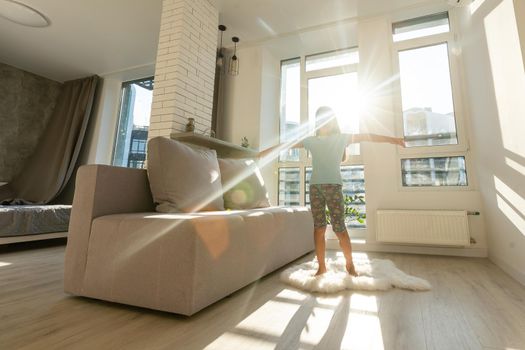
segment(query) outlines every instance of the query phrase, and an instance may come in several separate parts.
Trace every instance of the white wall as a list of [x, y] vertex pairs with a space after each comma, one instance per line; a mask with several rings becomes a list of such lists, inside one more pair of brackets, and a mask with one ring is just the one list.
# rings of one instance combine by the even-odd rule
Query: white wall
[[[280, 61], [266, 50], [262, 50], [262, 57], [261, 96], [260, 116], [259, 149], [265, 149], [274, 145], [278, 142], [279, 132], [279, 117], [280, 95]], [[268, 188], [277, 189], [278, 183], [278, 174], [277, 161], [262, 165], [262, 175]], [[271, 203], [278, 204], [277, 190], [272, 190], [269, 198]]]
[[[223, 86], [222, 91], [224, 95], [219, 125], [218, 138], [240, 145], [242, 137], [247, 137], [251, 148], [263, 150], [278, 143], [279, 132], [280, 60], [276, 59], [266, 48], [258, 47], [251, 47], [239, 50], [237, 54], [240, 62], [240, 74], [235, 77], [224, 73], [222, 82]], [[261, 165], [262, 174], [267, 187], [273, 189], [277, 188], [277, 173], [276, 161]], [[270, 203], [277, 203], [277, 190], [270, 190]]]
[[525, 7], [523, 0], [487, 0], [474, 2], [477, 6], [460, 10], [463, 37], [462, 41], [464, 64], [465, 84], [471, 112], [471, 122], [470, 127], [473, 135], [472, 146], [477, 158], [477, 168], [487, 226], [489, 255], [494, 262], [525, 284], [525, 119], [525, 39]]
[[[522, 53], [522, 57], [525, 57], [525, 1], [521, 1], [517, 0], [514, 2], [516, 22], [520, 39], [520, 44]], [[525, 59], [524, 61], [524, 70], [525, 68]]]
[[[359, 46], [361, 61], [359, 69], [361, 89], [370, 89], [379, 86], [384, 86], [371, 102], [372, 107], [361, 125], [361, 130], [390, 135], [396, 135], [395, 119], [400, 117], [394, 107], [391, 84], [382, 84], [393, 77], [394, 73], [392, 61], [390, 16], [373, 17], [358, 22], [349, 22], [280, 38], [243, 48], [238, 53], [241, 63], [240, 76], [228, 78], [224, 87], [225, 105], [221, 121], [225, 129], [224, 138], [237, 144], [245, 134], [256, 148], [276, 143], [278, 138], [278, 123], [279, 83], [264, 84], [261, 79], [267, 72], [279, 72], [280, 60], [346, 47]], [[403, 190], [400, 185], [400, 157], [396, 147], [391, 145], [364, 144], [362, 149], [366, 180], [368, 227], [364, 234], [367, 243], [357, 249], [478, 256], [486, 256], [487, 250], [483, 217], [470, 217], [471, 234], [477, 243], [468, 248], [430, 248], [386, 245], [377, 243], [375, 239], [375, 210], [380, 209], [441, 209], [482, 211], [481, 196], [476, 185], [476, 177], [472, 168], [468, 179], [473, 183], [470, 190], [432, 189], [424, 190]], [[275, 198], [277, 193], [277, 178], [275, 162], [274, 168], [264, 174], [269, 190]], [[271, 131], [258, 132], [266, 125], [271, 125]], [[272, 119], [265, 109], [277, 111]], [[336, 247], [336, 242], [329, 242], [329, 246]]]
[[262, 80], [262, 49], [258, 47], [238, 50], [240, 74], [236, 76], [232, 76], [228, 74], [223, 74], [222, 79], [224, 98], [218, 133], [219, 138], [240, 145], [242, 137], [247, 137], [252, 148], [258, 149], [260, 140], [260, 116]]

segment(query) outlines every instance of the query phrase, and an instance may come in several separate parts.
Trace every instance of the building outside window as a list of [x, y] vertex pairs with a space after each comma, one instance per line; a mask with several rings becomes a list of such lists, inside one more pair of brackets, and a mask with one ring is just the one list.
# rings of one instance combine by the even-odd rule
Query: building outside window
[[286, 206], [300, 206], [302, 202], [301, 197], [301, 171], [299, 167], [280, 167], [279, 170], [279, 205]]
[[468, 186], [465, 161], [465, 157], [434, 157], [432, 158], [418, 158], [402, 159], [402, 180], [403, 186], [409, 187], [448, 186]]
[[144, 168], [146, 157], [146, 149], [153, 93], [154, 81], [152, 77], [123, 83], [122, 90], [122, 95], [117, 132], [113, 156], [113, 165], [126, 167], [139, 168]]

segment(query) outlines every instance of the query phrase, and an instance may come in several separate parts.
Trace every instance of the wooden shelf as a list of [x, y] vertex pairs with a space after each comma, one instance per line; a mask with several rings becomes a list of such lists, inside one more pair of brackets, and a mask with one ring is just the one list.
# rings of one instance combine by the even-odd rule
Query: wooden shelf
[[258, 153], [256, 150], [239, 146], [232, 143], [221, 140], [204, 135], [191, 132], [186, 132], [182, 133], [173, 133], [169, 136], [175, 140], [194, 145], [216, 150], [218, 158], [253, 158], [257, 157]]

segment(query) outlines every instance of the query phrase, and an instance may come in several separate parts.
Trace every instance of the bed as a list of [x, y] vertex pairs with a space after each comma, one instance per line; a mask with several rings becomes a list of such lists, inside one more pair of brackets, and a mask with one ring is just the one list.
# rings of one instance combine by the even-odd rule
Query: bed
[[8, 206], [0, 206], [0, 244], [4, 244], [47, 239], [66, 237], [68, 229], [71, 205], [10, 205]]

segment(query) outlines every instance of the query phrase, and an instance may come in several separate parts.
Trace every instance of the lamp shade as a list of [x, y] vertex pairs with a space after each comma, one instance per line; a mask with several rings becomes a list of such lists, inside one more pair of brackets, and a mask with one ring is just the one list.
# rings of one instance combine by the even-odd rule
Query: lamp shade
[[239, 59], [236, 54], [237, 43], [239, 42], [239, 38], [237, 37], [233, 37], [232, 40], [234, 43], [234, 52], [231, 58], [230, 59], [228, 69], [228, 73], [231, 75], [238, 75], [239, 73]]
[[230, 60], [229, 62], [229, 66], [228, 70], [229, 74], [234, 75], [238, 75], [239, 73], [239, 60], [237, 56], [235, 55], [233, 55]]

